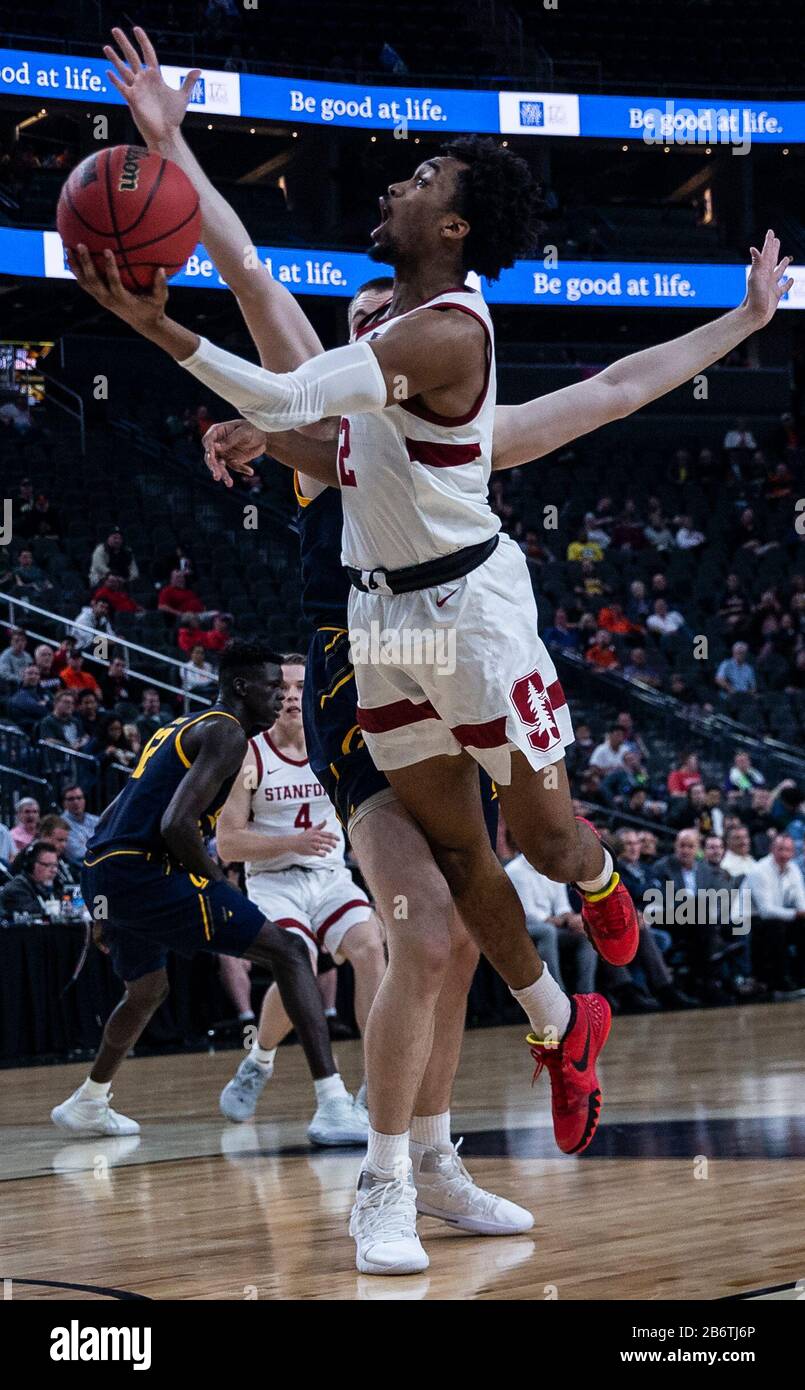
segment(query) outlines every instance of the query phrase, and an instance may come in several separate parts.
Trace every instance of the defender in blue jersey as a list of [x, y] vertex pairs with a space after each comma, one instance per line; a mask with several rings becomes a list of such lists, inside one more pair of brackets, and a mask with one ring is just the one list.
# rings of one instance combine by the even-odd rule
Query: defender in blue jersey
[[281, 658], [260, 643], [231, 642], [221, 657], [219, 699], [203, 713], [185, 716], [158, 730], [145, 746], [128, 783], [103, 814], [87, 849], [82, 872], [82, 890], [101, 940], [127, 990], [107, 1022], [101, 1046], [87, 1082], [51, 1114], [55, 1124], [77, 1133], [136, 1134], [140, 1126], [109, 1108], [109, 1089], [112, 1077], [167, 993], [166, 951], [190, 957], [199, 951], [246, 957], [271, 968], [286, 1009], [300, 1037], [315, 1081], [335, 1074], [326, 1021], [304, 943], [267, 920], [255, 904], [230, 884], [205, 847], [245, 756], [249, 737], [272, 724], [282, 702]]

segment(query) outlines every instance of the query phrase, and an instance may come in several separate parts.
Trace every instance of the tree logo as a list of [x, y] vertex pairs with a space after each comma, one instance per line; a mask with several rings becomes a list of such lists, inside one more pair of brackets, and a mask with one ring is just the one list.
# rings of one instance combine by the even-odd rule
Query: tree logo
[[518, 679], [511, 688], [510, 699], [522, 723], [528, 726], [534, 726], [528, 734], [529, 744], [543, 753], [560, 739], [560, 733], [549, 695], [537, 670]]

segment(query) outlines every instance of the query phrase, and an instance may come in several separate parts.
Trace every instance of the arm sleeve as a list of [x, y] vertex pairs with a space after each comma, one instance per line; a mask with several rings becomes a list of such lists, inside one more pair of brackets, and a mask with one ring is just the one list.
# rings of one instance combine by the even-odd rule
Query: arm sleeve
[[202, 337], [198, 351], [178, 363], [217, 394], [232, 404], [244, 418], [265, 432], [277, 432], [297, 428], [333, 416], [378, 410], [386, 406], [387, 390], [382, 371], [374, 353], [367, 342], [355, 343], [314, 357], [290, 373], [274, 373], [218, 348]]

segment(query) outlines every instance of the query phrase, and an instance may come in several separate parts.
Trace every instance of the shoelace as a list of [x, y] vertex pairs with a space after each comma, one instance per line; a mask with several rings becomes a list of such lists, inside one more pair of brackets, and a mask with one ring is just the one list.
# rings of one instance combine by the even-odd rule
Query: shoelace
[[406, 1179], [394, 1179], [389, 1181], [375, 1184], [364, 1193], [359, 1194], [359, 1203], [350, 1223], [350, 1233], [354, 1236], [381, 1236], [387, 1240], [411, 1238], [415, 1235], [416, 1207], [412, 1187]]
[[565, 1074], [562, 1062], [561, 1046], [555, 1046], [549, 1051], [544, 1051], [542, 1047], [535, 1045], [530, 1048], [532, 1057], [535, 1062], [535, 1069], [532, 1079], [532, 1087], [546, 1066], [549, 1071], [552, 1085], [552, 1093], [559, 1109], [564, 1109], [568, 1107], [568, 1101], [567, 1092], [564, 1084]]
[[482, 1214], [491, 1216], [499, 1199], [493, 1194], [479, 1187], [463, 1164], [458, 1152], [464, 1141], [463, 1135], [451, 1148], [450, 1153], [441, 1156], [444, 1164], [450, 1171], [441, 1175], [447, 1179], [448, 1191], [456, 1192], [469, 1186], [472, 1190], [473, 1197]]

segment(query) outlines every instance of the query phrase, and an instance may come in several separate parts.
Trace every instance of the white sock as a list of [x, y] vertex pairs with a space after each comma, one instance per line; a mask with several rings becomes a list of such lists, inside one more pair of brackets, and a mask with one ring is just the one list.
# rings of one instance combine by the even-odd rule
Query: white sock
[[434, 1148], [446, 1148], [450, 1146], [450, 1111], [448, 1110], [440, 1114], [428, 1116], [414, 1115], [411, 1125], [410, 1136], [412, 1145]]
[[367, 1167], [376, 1177], [394, 1177], [403, 1175], [407, 1172], [409, 1161], [409, 1131], [399, 1134], [385, 1134], [377, 1132], [370, 1125], [368, 1135]]
[[108, 1097], [111, 1086], [111, 1082], [99, 1083], [94, 1081], [88, 1076], [80, 1089], [80, 1097], [87, 1099], [100, 1099]]
[[242, 1023], [251, 1022], [255, 1021], [255, 1015], [252, 1009], [241, 1011], [238, 1015], [238, 1021]]
[[348, 1094], [339, 1073], [335, 1073], [331, 1076], [314, 1081], [314, 1086], [317, 1103], [336, 1098], [346, 1097]]
[[576, 886], [584, 892], [593, 893], [601, 891], [609, 884], [614, 869], [612, 857], [608, 850], [602, 845], [604, 856], [604, 864], [602, 870], [596, 878], [584, 881], [578, 880]]
[[337, 1017], [337, 1012], [336, 1007], [332, 1006], [324, 1009], [324, 1013], [326, 1018], [332, 1018]]
[[276, 1054], [277, 1048], [267, 1049], [262, 1049], [256, 1042], [252, 1047], [249, 1055], [252, 1061], [265, 1068], [273, 1068], [274, 1061]]
[[565, 1035], [570, 1019], [570, 1001], [544, 964], [542, 974], [533, 984], [522, 989], [510, 991], [528, 1016], [535, 1036], [540, 1040], [546, 1037], [546, 1029], [551, 1029], [551, 1036], [559, 1040]]

